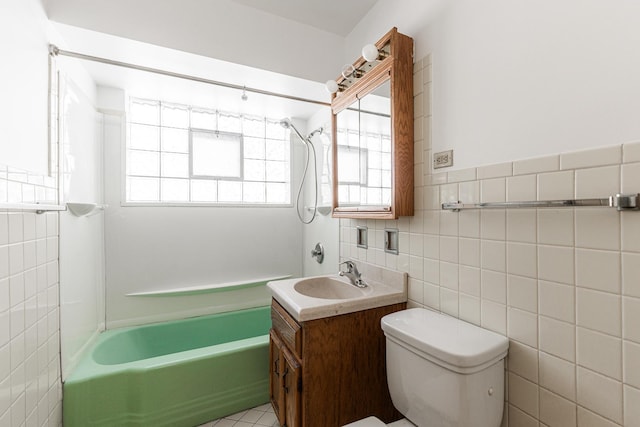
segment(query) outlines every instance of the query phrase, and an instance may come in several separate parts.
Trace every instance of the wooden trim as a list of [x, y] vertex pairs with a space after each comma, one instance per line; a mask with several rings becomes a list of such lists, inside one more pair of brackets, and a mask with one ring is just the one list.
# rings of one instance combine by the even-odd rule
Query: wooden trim
[[394, 185], [392, 191], [394, 214], [398, 216], [412, 216], [414, 212], [414, 110], [413, 87], [413, 64], [412, 60], [413, 40], [399, 33], [392, 47], [396, 49], [394, 58], [396, 58], [392, 71], [391, 86], [392, 97], [393, 163], [392, 172]]
[[388, 220], [397, 219], [393, 211], [384, 212], [382, 211], [371, 212], [357, 211], [338, 211], [334, 210], [332, 214], [332, 218], [339, 218], [362, 219], [371, 219]]
[[[332, 121], [333, 193], [332, 218], [383, 219], [396, 219], [400, 216], [414, 216], [414, 141], [413, 58], [413, 39], [397, 32], [395, 26], [375, 44], [379, 48], [389, 43], [390, 47], [389, 56], [382, 61], [343, 92], [332, 97]], [[337, 114], [373, 90], [388, 76], [391, 83], [391, 119], [392, 157], [391, 172], [392, 176], [391, 203], [388, 210], [373, 211], [339, 206], [338, 193]], [[353, 65], [357, 68], [366, 62], [361, 56]], [[338, 78], [336, 82], [341, 83], [345, 78]]]
[[282, 423], [285, 419], [285, 400], [283, 379], [282, 374], [284, 367], [284, 361], [282, 351], [284, 345], [273, 328], [270, 332], [269, 351], [270, 356], [269, 361], [270, 365], [270, 400], [275, 413], [280, 423]]
[[284, 347], [283, 348], [282, 356], [284, 360], [283, 386], [285, 405], [285, 426], [295, 427], [301, 425], [303, 407], [302, 404], [302, 370], [301, 365], [297, 358]]
[[277, 332], [279, 336], [287, 345], [292, 351], [296, 352], [298, 357], [301, 357], [302, 353], [302, 336], [301, 327], [277, 301], [273, 299], [271, 314], [272, 324], [272, 328]]

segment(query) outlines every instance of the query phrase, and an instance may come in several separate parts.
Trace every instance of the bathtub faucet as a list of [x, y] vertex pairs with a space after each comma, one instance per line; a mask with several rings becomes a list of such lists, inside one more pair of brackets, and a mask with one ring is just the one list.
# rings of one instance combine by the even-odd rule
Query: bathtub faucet
[[350, 280], [351, 284], [357, 287], [362, 288], [367, 287], [367, 285], [361, 277], [361, 273], [358, 270], [354, 262], [350, 261], [345, 261], [338, 266], [346, 265], [347, 271], [340, 270], [339, 273], [340, 276], [346, 276]]

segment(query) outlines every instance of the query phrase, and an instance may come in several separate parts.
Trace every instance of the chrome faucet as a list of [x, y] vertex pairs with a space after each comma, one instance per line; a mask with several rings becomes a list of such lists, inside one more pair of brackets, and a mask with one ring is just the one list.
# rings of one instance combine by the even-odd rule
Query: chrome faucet
[[338, 266], [346, 265], [347, 271], [340, 270], [339, 273], [340, 276], [346, 276], [350, 280], [351, 284], [357, 287], [362, 288], [367, 287], [367, 285], [361, 277], [361, 273], [358, 270], [355, 264], [351, 261], [345, 261]]

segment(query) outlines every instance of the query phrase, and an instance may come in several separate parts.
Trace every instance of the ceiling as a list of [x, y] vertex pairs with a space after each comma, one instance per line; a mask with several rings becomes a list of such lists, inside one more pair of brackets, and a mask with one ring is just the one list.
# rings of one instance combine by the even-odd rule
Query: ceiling
[[378, 0], [250, 0], [231, 0], [234, 2], [240, 4], [307, 25], [341, 36], [346, 37], [362, 18], [375, 4]]
[[[64, 41], [60, 48], [90, 55], [204, 78], [217, 81], [326, 102], [330, 100], [322, 83], [339, 72], [346, 37], [378, 0], [213, 0], [137, 0], [133, 4], [126, 0], [42, 0], [53, 25]], [[241, 94], [237, 91], [105, 65], [89, 61], [81, 61], [98, 85], [121, 88], [133, 96], [187, 103], [212, 108], [238, 104]], [[309, 118], [325, 107], [258, 95], [249, 93], [249, 100], [236, 106], [247, 114], [270, 115]]]
[[245, 114], [273, 117], [287, 117], [307, 119], [320, 111], [329, 109], [317, 104], [290, 100], [251, 92], [251, 88], [323, 102], [330, 100], [323, 84], [282, 74], [231, 63], [185, 52], [100, 33], [62, 24], [53, 23], [54, 30], [65, 40], [62, 49], [91, 54], [99, 58], [115, 59], [122, 62], [225, 83], [248, 87], [247, 100], [243, 101], [241, 91], [214, 85], [91, 61], [59, 56], [58, 61], [64, 70], [66, 64], [80, 63], [97, 85], [121, 89], [129, 96], [173, 102], [226, 111], [235, 111]]

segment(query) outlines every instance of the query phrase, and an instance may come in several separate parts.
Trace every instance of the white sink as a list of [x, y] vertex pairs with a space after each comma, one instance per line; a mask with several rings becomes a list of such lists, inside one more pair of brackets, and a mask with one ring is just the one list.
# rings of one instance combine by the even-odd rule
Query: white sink
[[328, 299], [346, 299], [357, 298], [365, 296], [374, 290], [368, 286], [361, 288], [357, 287], [351, 284], [346, 280], [339, 280], [330, 276], [321, 276], [299, 280], [294, 286], [294, 290], [300, 294], [315, 298]]
[[297, 321], [305, 321], [334, 316], [407, 301], [407, 277], [406, 273], [386, 269], [357, 261], [357, 267], [368, 287], [359, 288], [351, 284], [348, 278], [342, 277], [337, 274], [331, 275], [272, 281], [266, 283], [273, 296]]

